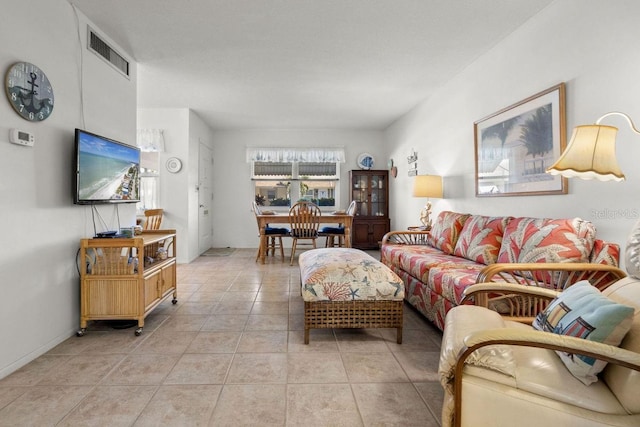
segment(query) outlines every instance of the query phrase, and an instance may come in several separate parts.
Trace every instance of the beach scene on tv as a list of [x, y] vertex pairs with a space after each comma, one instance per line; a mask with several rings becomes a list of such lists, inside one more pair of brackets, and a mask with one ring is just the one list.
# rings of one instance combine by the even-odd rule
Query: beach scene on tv
[[137, 149], [129, 147], [86, 134], [82, 134], [79, 143], [79, 162], [78, 193], [79, 199], [87, 202], [106, 200], [116, 201], [120, 200], [124, 201], [128, 200], [135, 201], [139, 200], [139, 165], [140, 155]]

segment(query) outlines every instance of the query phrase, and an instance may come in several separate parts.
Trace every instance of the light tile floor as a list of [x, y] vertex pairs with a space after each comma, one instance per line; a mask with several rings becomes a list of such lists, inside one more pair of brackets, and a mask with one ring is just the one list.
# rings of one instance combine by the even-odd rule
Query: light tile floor
[[174, 306], [168, 299], [146, 318], [143, 335], [135, 337], [134, 328], [118, 330], [103, 322], [91, 322], [84, 337], [72, 337], [16, 372], [0, 380], [0, 426], [306, 426], [439, 426], [442, 391], [436, 377], [441, 333], [407, 305], [405, 309], [403, 345], [395, 343], [395, 329], [369, 330], [311, 330], [311, 344], [303, 345], [303, 306], [299, 291], [299, 269], [270, 256], [265, 266], [255, 262], [255, 250], [239, 249], [229, 256], [200, 257], [193, 263], [178, 265], [178, 303]]

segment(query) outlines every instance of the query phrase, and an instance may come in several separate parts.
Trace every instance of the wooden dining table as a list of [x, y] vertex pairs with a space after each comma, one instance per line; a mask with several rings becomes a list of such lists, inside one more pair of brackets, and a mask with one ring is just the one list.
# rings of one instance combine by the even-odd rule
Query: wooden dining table
[[[277, 213], [275, 214], [264, 214], [256, 215], [260, 232], [260, 260], [262, 264], [264, 264], [267, 253], [268, 240], [265, 234], [265, 228], [274, 224], [289, 224], [289, 217], [288, 213]], [[351, 231], [353, 220], [353, 216], [345, 213], [322, 213], [320, 219], [320, 224], [342, 224], [345, 229], [345, 236], [344, 243], [346, 247], [351, 247]]]

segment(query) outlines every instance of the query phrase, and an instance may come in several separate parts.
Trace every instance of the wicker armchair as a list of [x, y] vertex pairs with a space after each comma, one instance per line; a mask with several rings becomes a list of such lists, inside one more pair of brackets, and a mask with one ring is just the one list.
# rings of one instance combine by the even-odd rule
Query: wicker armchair
[[[634, 307], [636, 312], [631, 329], [619, 347], [575, 337], [540, 331], [506, 317], [502, 317], [486, 306], [458, 306], [447, 315], [440, 357], [439, 376], [445, 391], [442, 418], [442, 426], [517, 425], [525, 427], [545, 425], [562, 426], [640, 426], [640, 405], [637, 396], [640, 384], [640, 280], [627, 276], [608, 287], [602, 293], [615, 302]], [[500, 293], [528, 301], [539, 301], [541, 306], [545, 306], [561, 292], [553, 290], [507, 283], [486, 283], [469, 286], [469, 297], [474, 296], [478, 305], [489, 301], [480, 295]], [[608, 362], [596, 383], [586, 385], [574, 378], [561, 362], [556, 352], [579, 355]], [[483, 367], [477, 366], [477, 351], [484, 351]], [[513, 370], [510, 374], [494, 369], [507, 367], [506, 359]], [[495, 345], [508, 345], [512, 354], [505, 357], [504, 347]]]
[[494, 309], [498, 311], [507, 319], [530, 324], [538, 313], [544, 310], [557, 293], [582, 280], [587, 280], [594, 286], [601, 290], [605, 289], [626, 276], [625, 272], [614, 266], [589, 263], [497, 263], [485, 267], [479, 274], [475, 285], [470, 286], [465, 289], [463, 302], [471, 300], [477, 305]]

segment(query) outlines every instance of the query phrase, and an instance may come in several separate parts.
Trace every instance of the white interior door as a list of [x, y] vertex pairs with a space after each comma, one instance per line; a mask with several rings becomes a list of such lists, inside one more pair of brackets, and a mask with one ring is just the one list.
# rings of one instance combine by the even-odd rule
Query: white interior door
[[212, 150], [204, 144], [199, 144], [199, 167], [198, 171], [199, 175], [198, 181], [199, 221], [198, 219], [199, 239], [199, 253], [202, 253], [212, 247], [213, 241], [213, 218], [211, 214], [211, 210], [213, 195], [212, 191], [213, 183], [213, 161]]

